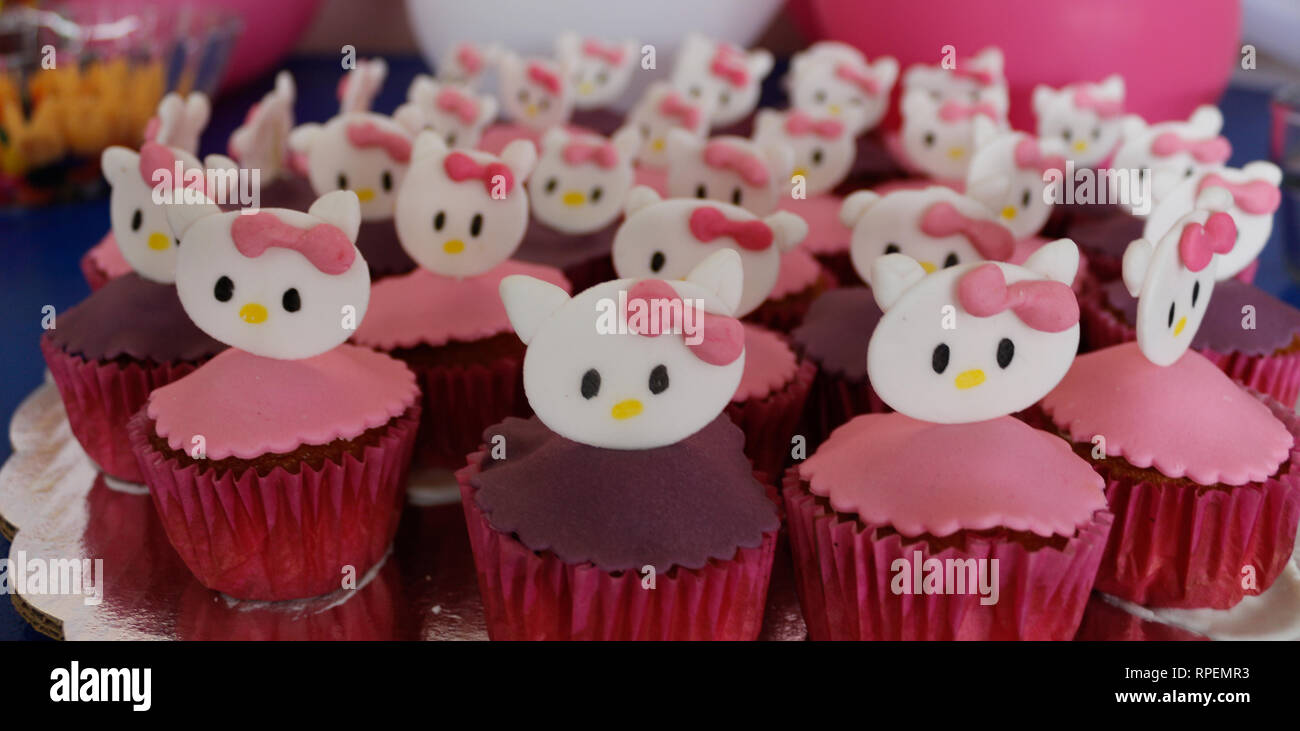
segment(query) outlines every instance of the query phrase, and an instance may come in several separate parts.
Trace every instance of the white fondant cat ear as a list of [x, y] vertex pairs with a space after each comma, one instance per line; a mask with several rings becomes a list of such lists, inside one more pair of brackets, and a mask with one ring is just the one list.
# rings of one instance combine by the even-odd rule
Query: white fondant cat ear
[[129, 175], [139, 176], [138, 168], [139, 164], [139, 153], [122, 146], [110, 146], [104, 150], [101, 156], [101, 170], [111, 186], [115, 186], [128, 179]]
[[1054, 94], [1052, 89], [1048, 85], [1039, 84], [1034, 87], [1032, 94], [1032, 106], [1036, 117], [1041, 117], [1051, 105]]
[[1044, 245], [1028, 257], [1022, 266], [1027, 269], [1055, 281], [1068, 285], [1072, 285], [1078, 272], [1079, 260], [1079, 251], [1075, 243], [1070, 238], [1061, 238]]
[[581, 39], [577, 32], [570, 30], [566, 30], [559, 34], [556, 39], [555, 44], [555, 53], [556, 57], [571, 60], [576, 59], [578, 55]]
[[1217, 135], [1221, 130], [1223, 122], [1222, 112], [1214, 105], [1203, 105], [1196, 108], [1188, 121], [1189, 126], [1198, 134], [1208, 136]]
[[183, 238], [187, 230], [197, 221], [208, 216], [220, 214], [222, 210], [214, 203], [207, 202], [203, 203], [177, 203], [164, 206], [165, 215], [169, 226], [174, 234], [178, 239]]
[[489, 94], [478, 96], [479, 110], [479, 114], [476, 120], [476, 126], [483, 126], [488, 124], [496, 118], [499, 110], [499, 105], [495, 96]]
[[1247, 164], [1242, 168], [1242, 172], [1246, 174], [1250, 179], [1262, 179], [1276, 186], [1281, 185], [1282, 175], [1282, 170], [1276, 165], [1267, 161], [1255, 161]]
[[1126, 92], [1125, 82], [1123, 77], [1119, 74], [1111, 74], [1104, 79], [1098, 84], [1100, 92], [1108, 98], [1114, 98], [1123, 99]]
[[1140, 238], [1131, 242], [1124, 252], [1122, 263], [1122, 278], [1126, 288], [1130, 295], [1136, 298], [1140, 295], [1154, 252], [1154, 247], [1152, 243], [1145, 239]]
[[926, 274], [924, 268], [914, 259], [904, 254], [894, 253], [882, 256], [874, 261], [872, 265], [871, 289], [877, 304], [883, 312], [888, 311], [906, 291], [923, 279]]
[[1121, 127], [1122, 135], [1125, 140], [1132, 140], [1138, 138], [1146, 132], [1148, 126], [1144, 119], [1137, 115], [1130, 114], [1123, 117], [1121, 123]]
[[529, 344], [540, 328], [553, 314], [569, 300], [569, 295], [560, 286], [526, 275], [511, 275], [502, 279], [499, 285], [499, 294], [511, 324], [517, 335], [525, 345]]
[[503, 77], [517, 77], [521, 74], [523, 62], [522, 57], [514, 51], [503, 49], [496, 58]]
[[891, 56], [882, 56], [870, 65], [874, 74], [876, 77], [881, 89], [885, 90], [885, 94], [894, 85], [898, 78], [900, 67], [898, 60]]
[[641, 138], [639, 130], [633, 125], [626, 125], [614, 133], [611, 138], [611, 142], [619, 154], [620, 160], [628, 161], [633, 160], [641, 145]]
[[523, 139], [518, 139], [507, 144], [500, 154], [501, 159], [511, 170], [515, 176], [517, 182], [522, 182], [526, 180], [533, 170], [538, 158], [536, 147], [531, 140]]
[[220, 175], [205, 175], [206, 179], [219, 188], [218, 190], [208, 190], [207, 195], [211, 198], [232, 202], [238, 200], [238, 164], [228, 156], [213, 153], [207, 156], [202, 163], [202, 167], [206, 170], [224, 173]]
[[305, 154], [309, 152], [313, 144], [320, 134], [323, 128], [319, 123], [305, 123], [293, 129], [288, 138], [288, 144], [291, 150], [296, 152]]
[[846, 228], [853, 228], [870, 207], [880, 200], [881, 196], [873, 191], [861, 190], [851, 194], [842, 202], [839, 214], [840, 221]]
[[359, 231], [361, 220], [360, 202], [355, 192], [350, 190], [338, 190], [327, 193], [316, 200], [308, 209], [307, 213], [334, 225], [343, 231], [349, 240], [355, 244]]
[[774, 231], [774, 242], [779, 250], [783, 252], [794, 249], [807, 235], [809, 227], [807, 223], [800, 215], [787, 211], [779, 211], [762, 219]]
[[747, 60], [746, 64], [752, 74], [759, 79], [766, 77], [773, 67], [774, 60], [772, 54], [765, 49], [760, 48], [752, 51], [747, 54]]
[[685, 277], [686, 281], [696, 284], [717, 297], [726, 315], [732, 315], [739, 306], [743, 292], [743, 268], [741, 258], [735, 250], [727, 248], [716, 251], [697, 264]]
[[449, 150], [442, 136], [432, 130], [425, 129], [416, 136], [412, 150], [412, 159], [420, 159], [428, 157], [445, 155]]
[[624, 204], [624, 217], [628, 217], [641, 210], [662, 200], [660, 194], [653, 188], [643, 185], [637, 185], [627, 193]]
[[920, 89], [914, 89], [904, 93], [901, 103], [901, 112], [905, 117], [922, 118], [932, 114], [935, 106], [935, 101], [927, 91]]

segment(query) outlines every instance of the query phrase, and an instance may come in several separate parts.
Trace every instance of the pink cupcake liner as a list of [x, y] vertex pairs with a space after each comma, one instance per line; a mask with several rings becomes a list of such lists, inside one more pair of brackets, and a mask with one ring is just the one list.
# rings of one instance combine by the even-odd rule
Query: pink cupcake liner
[[[784, 333], [788, 333], [800, 325], [809, 307], [818, 294], [838, 286], [835, 276], [822, 265], [822, 270], [816, 280], [808, 287], [785, 298], [766, 301], [751, 313], [745, 317], [746, 321], [753, 322], [769, 329]], [[580, 291], [575, 285], [575, 291]]]
[[143, 478], [132, 451], [126, 428], [128, 422], [146, 402], [151, 391], [193, 372], [201, 362], [185, 362], [168, 364], [101, 362], [93, 362], [65, 352], [47, 336], [40, 339], [41, 351], [64, 404], [71, 430], [85, 451], [101, 470], [112, 477], [139, 484]]
[[525, 396], [522, 380], [522, 359], [505, 355], [487, 364], [429, 367], [406, 362], [416, 374], [422, 393], [423, 415], [416, 443], [416, 460], [419, 465], [452, 470], [462, 467], [467, 455], [478, 449], [486, 429], [510, 416], [529, 417], [532, 413]]
[[[1113, 517], [1101, 510], [1060, 548], [1045, 546], [1032, 550], [1016, 542], [975, 534], [967, 535], [962, 546], [950, 546], [936, 553], [925, 540], [906, 539], [897, 533], [828, 512], [799, 478], [797, 468], [791, 468], [786, 476], [784, 496], [799, 599], [811, 640], [1067, 640], [1073, 637], [1082, 620]], [[982, 605], [980, 594], [895, 594], [891, 589], [896, 559], [914, 563], [918, 551], [924, 560], [997, 559], [999, 594], [996, 604]]]
[[861, 381], [850, 380], [842, 376], [818, 369], [806, 400], [800, 429], [808, 441], [809, 454], [830, 435], [832, 431], [855, 416], [868, 413], [885, 413], [891, 410], [872, 388], [865, 375]]
[[[1255, 355], [1243, 353], [1221, 353], [1208, 348], [1196, 349], [1232, 379], [1254, 390], [1272, 397], [1282, 404], [1295, 404], [1300, 396], [1300, 351], [1288, 351], [1265, 355]], [[1136, 340], [1136, 330], [1104, 306], [1100, 289], [1093, 289], [1079, 298], [1083, 335], [1087, 352]]]
[[[1282, 467], [1282, 472], [1264, 482], [1232, 487], [1194, 487], [1165, 480], [1136, 481], [1127, 467], [1118, 469], [1114, 459], [1092, 464], [1106, 481], [1106, 496], [1116, 521], [1097, 578], [1097, 589], [1148, 607], [1227, 609], [1237, 604], [1246, 595], [1257, 594], [1270, 587], [1291, 558], [1300, 521], [1300, 475], [1293, 470], [1300, 466], [1300, 449], [1293, 448], [1289, 462]], [[1300, 422], [1292, 412], [1266, 396], [1259, 397], [1299, 440]], [[1257, 589], [1247, 590], [1242, 586], [1245, 566], [1254, 566]]]
[[779, 390], [764, 398], [730, 403], [725, 410], [728, 416], [745, 434], [745, 452], [758, 471], [764, 473], [766, 479], [777, 480], [783, 472], [792, 447], [791, 440], [799, 431], [799, 425], [806, 400], [816, 374], [816, 367], [811, 362], [801, 361], [792, 379]]
[[340, 589], [346, 574], [359, 579], [387, 553], [404, 503], [406, 479], [421, 407], [416, 403], [387, 426], [378, 443], [364, 448], [360, 459], [347, 452], [340, 461], [324, 460], [318, 468], [303, 461], [295, 472], [277, 466], [264, 475], [252, 467], [237, 475], [234, 470], [201, 469], [196, 462], [183, 467], [178, 460], [155, 450], [149, 439], [154, 426], [143, 408], [127, 425], [132, 445], [170, 544], [202, 585], [240, 599], [279, 600], [318, 596]]
[[655, 589], [642, 589], [642, 576], [636, 572], [606, 572], [589, 563], [567, 564], [552, 554], [534, 552], [510, 536], [494, 530], [477, 505], [470, 480], [477, 474], [485, 452], [470, 454], [468, 464], [457, 473], [490, 639], [501, 640], [754, 640], [759, 636], [777, 540], [777, 530], [765, 534], [759, 547], [739, 549], [735, 557], [727, 561], [713, 561], [699, 569], [675, 568], [656, 577]]

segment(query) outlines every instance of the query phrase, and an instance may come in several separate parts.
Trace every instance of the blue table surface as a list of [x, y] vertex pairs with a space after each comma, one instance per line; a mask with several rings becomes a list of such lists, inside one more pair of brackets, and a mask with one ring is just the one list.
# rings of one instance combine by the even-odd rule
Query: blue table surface
[[[0, 311], [8, 314], [0, 334], [0, 410], [7, 437], [0, 440], [0, 462], [12, 453], [7, 436], [9, 417], [22, 400], [43, 381], [44, 365], [38, 346], [42, 307], [52, 304], [58, 313], [84, 299], [90, 293], [79, 269], [79, 258], [104, 235], [108, 228], [108, 200], [104, 199], [19, 211], [0, 211], [0, 249], [10, 262], [0, 267]], [[1268, 93], [1234, 88], [1227, 91], [1219, 104], [1225, 116], [1224, 134], [1234, 143], [1233, 165], [1267, 157], [1269, 128]], [[338, 110], [334, 93], [341, 71], [337, 57], [292, 57], [285, 66], [294, 76], [299, 92], [295, 110], [298, 120], [325, 120]], [[201, 142], [202, 153], [226, 152], [226, 141], [249, 107], [274, 86], [272, 74], [219, 98]], [[1283, 262], [1279, 225], [1262, 256], [1256, 285], [1300, 306], [1300, 287], [1288, 274]], [[389, 59], [389, 76], [373, 108], [389, 113], [404, 101], [405, 91], [414, 75], [429, 71], [423, 61], [413, 56]], [[8, 600], [0, 596], [0, 640], [44, 639], [18, 616]], [[774, 72], [765, 89], [764, 104], [779, 104], [781, 95]], [[8, 556], [9, 542], [0, 537], [0, 557]]]

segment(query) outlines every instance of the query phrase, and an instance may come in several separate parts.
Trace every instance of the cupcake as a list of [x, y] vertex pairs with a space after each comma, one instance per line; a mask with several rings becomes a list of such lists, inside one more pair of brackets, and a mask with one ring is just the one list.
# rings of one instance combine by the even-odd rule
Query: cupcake
[[371, 284], [365, 261], [354, 244], [362, 215], [354, 192], [340, 191], [324, 195], [305, 213], [273, 208], [250, 214], [222, 212], [214, 203], [171, 206], [167, 217], [182, 239], [176, 277], [181, 304], [198, 327], [232, 347], [180, 380], [154, 390], [127, 428], [137, 461], [172, 546], [201, 584], [236, 598], [276, 600], [315, 596], [338, 590], [347, 576], [362, 576], [388, 553], [404, 500], [405, 480], [419, 418], [419, 391], [414, 374], [401, 362], [371, 350], [342, 344], [366, 313]]
[[534, 419], [508, 419], [484, 432], [484, 445], [457, 475], [491, 639], [752, 640], [758, 636], [779, 526], [776, 508], [742, 452], [743, 434], [720, 414], [741, 379], [745, 358], [742, 326], [730, 316], [741, 290], [741, 266], [737, 254], [718, 251], [682, 280], [624, 279], [603, 283], [572, 298], [556, 286], [526, 276], [503, 279], [500, 290], [515, 330], [528, 345], [524, 381]]
[[417, 375], [423, 394], [423, 421], [416, 449], [420, 464], [450, 470], [463, 465], [465, 455], [477, 448], [483, 430], [508, 416], [529, 414], [520, 381], [524, 347], [510, 331], [510, 322], [496, 292], [500, 281], [511, 274], [528, 274], [567, 289], [568, 283], [557, 269], [508, 260], [524, 235], [528, 219], [528, 196], [522, 184], [537, 162], [533, 143], [520, 139], [507, 145], [500, 158], [480, 151], [449, 150], [440, 135], [428, 130], [417, 137], [412, 167], [396, 197], [396, 229], [403, 248], [420, 267], [410, 273], [376, 282], [371, 295], [369, 313], [352, 338], [356, 344], [389, 354], [406, 363]]
[[100, 165], [112, 188], [110, 209], [115, 241], [122, 243], [117, 252], [131, 270], [107, 282], [87, 299], [61, 315], [41, 339], [41, 351], [65, 405], [70, 428], [94, 463], [111, 478], [138, 484], [142, 479], [124, 429], [129, 419], [143, 405], [150, 391], [180, 378], [226, 347], [193, 325], [184, 312], [174, 285], [176, 254], [175, 237], [162, 207], [152, 197], [155, 171], [171, 172], [178, 163], [188, 170], [200, 169], [192, 155], [148, 141], [139, 153], [117, 146], [104, 151]]
[[640, 99], [627, 114], [625, 125], [639, 130], [641, 142], [637, 155], [635, 176], [636, 184], [651, 187], [662, 195], [667, 195], [668, 137], [670, 130], [681, 129], [697, 138], [704, 138], [709, 131], [707, 110], [708, 102], [695, 98], [688, 98], [685, 93], [674, 88], [667, 82], [660, 81], [650, 84]]
[[508, 121], [489, 125], [483, 133], [477, 148], [495, 155], [500, 155], [508, 144], [517, 140], [527, 140], [538, 146], [545, 131], [553, 127], [569, 125], [574, 106], [575, 89], [564, 62], [541, 58], [526, 58], [506, 49], [493, 56], [499, 82], [498, 97], [501, 103], [501, 110]]
[[718, 135], [747, 137], [752, 131], [752, 116], [761, 96], [763, 81], [771, 71], [774, 63], [773, 55], [765, 49], [744, 50], [724, 41], [717, 41], [692, 32], [686, 34], [674, 59], [671, 81], [674, 88], [685, 93], [689, 101], [706, 104], [709, 127]]
[[557, 38], [555, 47], [556, 55], [567, 68], [574, 91], [574, 123], [608, 137], [622, 126], [622, 115], [614, 106], [627, 89], [641, 62], [640, 43], [630, 38], [614, 41], [582, 36], [573, 32], [565, 32]]
[[1293, 468], [1298, 423], [1291, 410], [1232, 381], [1208, 359], [1189, 349], [1215, 294], [1218, 260], [1232, 251], [1238, 232], [1231, 216], [1221, 210], [1230, 195], [1215, 187], [1199, 196], [1196, 209], [1178, 220], [1156, 245], [1138, 239], [1124, 256], [1123, 279], [1137, 297], [1136, 322], [1137, 340], [1081, 355], [1059, 386], [1042, 401], [1042, 414], [1105, 479], [1107, 498], [1116, 519], [1096, 583], [1100, 590], [1149, 607], [1226, 609], [1268, 588], [1290, 561], [1300, 518], [1300, 479]]
[[480, 94], [467, 85], [434, 79], [424, 74], [415, 77], [408, 89], [407, 101], [394, 112], [393, 118], [414, 137], [426, 129], [441, 135], [448, 148], [471, 149], [478, 145], [484, 128], [497, 117], [498, 105], [496, 99], [489, 94]]
[[746, 320], [786, 334], [798, 326], [811, 306], [822, 294], [838, 285], [838, 279], [815, 259], [801, 244], [796, 248], [782, 252], [777, 279], [766, 300], [747, 316]]
[[1122, 139], [1126, 87], [1123, 76], [1112, 73], [1100, 82], [1078, 82], [1055, 88], [1040, 84], [1033, 89], [1032, 103], [1036, 121], [1036, 134], [1040, 140], [1058, 140], [1066, 146], [1065, 157], [1078, 169], [1100, 169], [1107, 168]]
[[[724, 203], [691, 199], [661, 199], [649, 188], [639, 187], [630, 192], [626, 218], [615, 237], [613, 251], [614, 270], [623, 278], [662, 277], [672, 279], [683, 277], [721, 249], [729, 249], [737, 253], [743, 268], [743, 285], [733, 314], [744, 317], [763, 304], [779, 276], [782, 251], [792, 251], [806, 232], [806, 224], [795, 215], [781, 210], [762, 219], [742, 208]], [[783, 469], [814, 374], [813, 365], [801, 361], [780, 334], [747, 322], [743, 327], [747, 356], [741, 378], [727, 411], [745, 432], [745, 450], [757, 468], [775, 481]]]
[[283, 71], [276, 75], [274, 88], [250, 108], [243, 123], [232, 132], [228, 142], [228, 154], [242, 169], [258, 169], [260, 186], [257, 207], [278, 208], [306, 211], [317, 198], [305, 173], [294, 169], [288, 141], [295, 122], [294, 109], [296, 90], [292, 75]]
[[[1067, 282], [1072, 281], [1078, 253], [1067, 239], [1047, 245], [1021, 266], [990, 262], [961, 264], [927, 276], [919, 262], [901, 254], [886, 255], [873, 264], [873, 291], [884, 314], [871, 340], [867, 361], [873, 387], [896, 413], [860, 415], [836, 430], [805, 462], [789, 469], [783, 491], [801, 608], [812, 639], [954, 640], [1071, 639], [1078, 627], [1090, 593], [1110, 525], [1100, 477], [1059, 438], [1008, 416], [1034, 403], [1065, 374], [1075, 353], [1079, 337], [1077, 304]], [[947, 329], [937, 315], [945, 306], [955, 308], [959, 326]]]

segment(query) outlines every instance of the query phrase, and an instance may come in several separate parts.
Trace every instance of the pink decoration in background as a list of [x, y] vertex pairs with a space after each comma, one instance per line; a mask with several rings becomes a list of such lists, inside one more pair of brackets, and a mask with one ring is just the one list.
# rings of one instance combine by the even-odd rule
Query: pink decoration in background
[[409, 162], [412, 146], [410, 140], [401, 134], [383, 129], [372, 121], [366, 121], [358, 123], [349, 124], [346, 128], [346, 134], [349, 141], [356, 148], [380, 147], [395, 161], [404, 163]]
[[955, 100], [948, 100], [940, 107], [939, 114], [940, 118], [948, 122], [954, 122], [969, 119], [977, 115], [983, 115], [995, 120], [1000, 116], [997, 108], [989, 102], [984, 102], [968, 105]]
[[464, 70], [470, 74], [477, 74], [482, 68], [484, 64], [484, 60], [482, 56], [479, 52], [473, 45], [467, 43], [461, 45], [456, 52], [455, 56], [457, 61]]
[[562, 156], [565, 162], [570, 165], [577, 165], [587, 162], [591, 162], [604, 169], [613, 169], [618, 163], [618, 152], [612, 143], [606, 142], [596, 143], [574, 140], [566, 144], [562, 150]]
[[990, 317], [1009, 309], [1026, 325], [1036, 330], [1052, 333], [1063, 332], [1079, 322], [1079, 308], [1074, 294], [1068, 285], [1052, 280], [1024, 280], [1008, 285], [1000, 266], [991, 262], [979, 266], [962, 276], [958, 283], [958, 301], [967, 312], [977, 317]]
[[727, 44], [719, 44], [710, 64], [710, 72], [714, 75], [724, 79], [734, 87], [743, 87], [748, 81], [748, 71], [744, 64], [744, 55], [733, 47]]
[[800, 110], [793, 110], [787, 117], [785, 124], [786, 131], [793, 136], [801, 136], [809, 134], [814, 134], [825, 139], [832, 140], [840, 137], [844, 130], [844, 125], [836, 119], [829, 119], [817, 120], [807, 113]]
[[662, 99], [659, 105], [659, 113], [666, 117], [678, 119], [681, 125], [689, 129], [695, 129], [698, 125], [700, 114], [699, 108], [682, 100], [680, 96], [674, 91], [669, 91]]
[[1027, 138], [1017, 143], [1014, 152], [1014, 157], [1016, 166], [1023, 169], [1035, 169], [1041, 172], [1049, 170], [1056, 170], [1065, 171], [1065, 157], [1058, 155], [1043, 155], [1039, 146], [1033, 139]]
[[1123, 111], [1123, 104], [1120, 100], [1103, 98], [1092, 94], [1085, 89], [1079, 89], [1074, 93], [1073, 104], [1080, 109], [1091, 109], [1101, 118], [1108, 119], [1119, 116]]
[[879, 94], [880, 86], [876, 78], [868, 73], [859, 71], [846, 63], [839, 63], [835, 69], [835, 76], [856, 85], [866, 93], [873, 96]]
[[1241, 183], [1232, 183], [1216, 173], [1211, 173], [1202, 178], [1197, 189], [1198, 194], [1208, 187], [1219, 187], [1228, 190], [1232, 195], [1236, 206], [1248, 214], [1261, 215], [1274, 213], [1280, 205], [1281, 193], [1278, 187], [1265, 180], [1254, 180]]
[[969, 79], [982, 86], [989, 86], [995, 83], [996, 79], [992, 72], [984, 69], [973, 69], [959, 65], [958, 67], [952, 70], [953, 75], [959, 77]]
[[970, 218], [964, 215], [949, 202], [938, 202], [930, 206], [923, 215], [920, 224], [921, 231], [928, 236], [940, 238], [955, 234], [963, 235], [979, 253], [987, 259], [998, 261], [1004, 261], [1010, 258], [1014, 251], [1015, 245], [1014, 237], [1008, 229], [994, 221]]
[[538, 62], [533, 62], [528, 64], [527, 69], [527, 73], [530, 80], [546, 89], [550, 94], [558, 96], [561, 92], [561, 80], [558, 75]]
[[722, 141], [715, 140], [707, 143], [703, 152], [703, 160], [709, 167], [732, 170], [738, 174], [751, 186], [762, 186], [767, 184], [770, 174], [766, 163], [755, 155]]
[[435, 105], [441, 110], [455, 115], [464, 125], [471, 125], [477, 117], [478, 111], [478, 105], [473, 98], [450, 87], [441, 87], [435, 99]]
[[[720, 366], [732, 363], [744, 352], [744, 331], [740, 321], [728, 316], [705, 312], [702, 321], [698, 324], [701, 342], [694, 344], [686, 342], [688, 349], [700, 360], [711, 365]], [[631, 312], [633, 302], [639, 301], [643, 303], [640, 307], [650, 307], [653, 301], [680, 302], [681, 298], [666, 281], [655, 279], [637, 281], [628, 291], [628, 308]], [[680, 323], [673, 322], [671, 316], [667, 318], [644, 318], [645, 329], [637, 331], [629, 321], [629, 329], [642, 336], [653, 337], [678, 331], [682, 336], [687, 335]], [[664, 312], [673, 313], [676, 308], [664, 308]], [[687, 306], [683, 302], [682, 311]]]
[[453, 152], [444, 159], [444, 169], [450, 179], [456, 182], [461, 182], [467, 180], [479, 180], [490, 193], [496, 177], [501, 175], [506, 194], [510, 193], [514, 185], [513, 174], [509, 167], [503, 162], [494, 161], [484, 165], [479, 163], [470, 155], [460, 152]]
[[689, 228], [693, 236], [702, 243], [708, 243], [719, 237], [730, 237], [743, 249], [754, 251], [763, 251], [770, 247], [775, 239], [772, 229], [763, 220], [734, 221], [729, 219], [717, 208], [705, 205], [694, 210], [689, 219]]
[[[169, 176], [173, 173], [177, 157], [170, 148], [155, 142], [150, 141], [145, 143], [140, 149], [139, 160], [139, 172], [144, 182], [149, 186], [159, 181], [154, 181], [154, 175], [157, 171], [165, 170]], [[176, 184], [181, 181], [172, 181]]]
[[600, 59], [609, 65], [614, 66], [618, 66], [622, 61], [624, 50], [621, 46], [615, 45], [605, 45], [594, 39], [584, 39], [582, 46], [582, 50], [585, 55]]
[[231, 236], [238, 251], [246, 257], [256, 258], [270, 248], [275, 247], [293, 250], [303, 255], [321, 272], [330, 275], [339, 275], [349, 271], [355, 259], [355, 248], [344, 232], [333, 224], [319, 223], [305, 230], [282, 221], [271, 211], [260, 211], [256, 213], [237, 216], [231, 226]]
[[1235, 222], [1231, 215], [1224, 212], [1212, 213], [1204, 225], [1194, 222], [1185, 225], [1180, 235], [1179, 244], [1179, 256], [1185, 267], [1192, 272], [1198, 272], [1204, 269], [1211, 261], [1214, 254], [1225, 254], [1231, 251], [1236, 241], [1237, 231]]
[[1231, 145], [1225, 137], [1220, 136], [1199, 140], [1184, 138], [1174, 132], [1164, 132], [1156, 137], [1152, 142], [1151, 151], [1156, 156], [1167, 157], [1184, 151], [1190, 153], [1198, 161], [1204, 163], [1224, 163], [1231, 155]]

